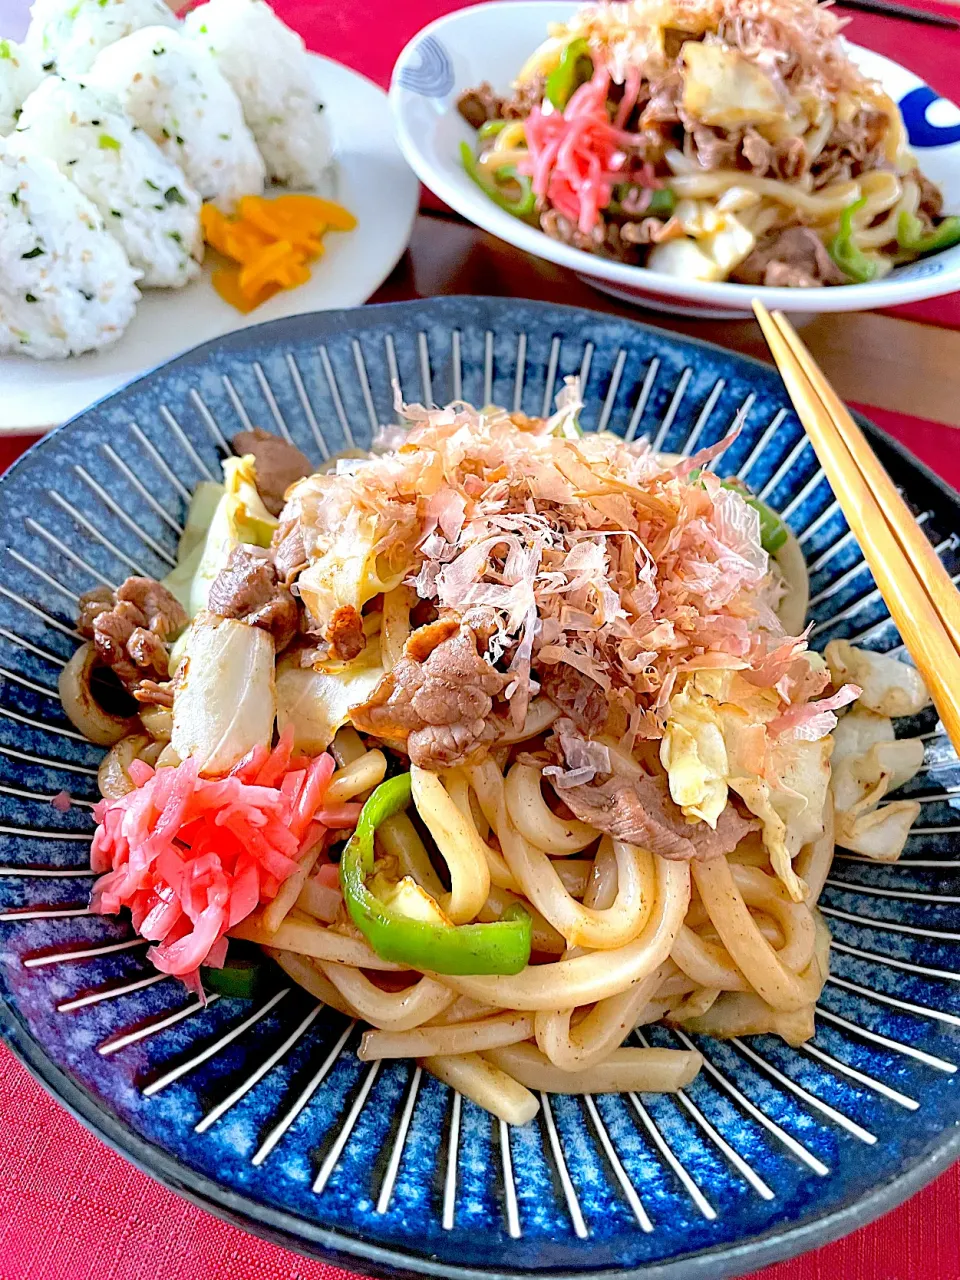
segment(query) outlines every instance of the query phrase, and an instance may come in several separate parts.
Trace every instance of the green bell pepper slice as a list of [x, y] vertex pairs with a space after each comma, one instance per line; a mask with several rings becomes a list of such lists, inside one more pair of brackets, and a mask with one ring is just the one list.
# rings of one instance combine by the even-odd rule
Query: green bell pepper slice
[[485, 141], [501, 132], [508, 122], [504, 119], [487, 120], [479, 129], [477, 135], [479, 141]]
[[665, 187], [652, 190], [650, 203], [644, 211], [642, 217], [649, 217], [668, 218], [674, 211], [676, 204], [676, 196], [670, 188]]
[[521, 195], [517, 200], [510, 199], [494, 184], [488, 181], [481, 172], [470, 145], [466, 142], [461, 142], [460, 148], [463, 167], [467, 174], [493, 202], [512, 215], [523, 218], [528, 217], [534, 213], [536, 208], [536, 200], [529, 177], [519, 174], [513, 165], [505, 165], [497, 170], [497, 176], [510, 178], [520, 187]]
[[[641, 218], [652, 217], [664, 220], [668, 219], [674, 211], [676, 204], [676, 195], [669, 187], [651, 189], [650, 194], [650, 201], [647, 207], [639, 214], [631, 214], [627, 216]], [[617, 185], [614, 189], [614, 197], [608, 208], [611, 213], [623, 214], [622, 200], [633, 184], [623, 183]]]
[[545, 97], [558, 110], [564, 109], [573, 93], [579, 86], [589, 80], [593, 73], [593, 63], [589, 53], [589, 46], [586, 38], [577, 38], [569, 43], [564, 50], [558, 64], [548, 76], [545, 85]]
[[827, 246], [829, 254], [837, 266], [855, 283], [865, 283], [871, 281], [876, 275], [878, 267], [876, 262], [867, 256], [853, 241], [853, 217], [866, 203], [866, 197], [862, 197], [846, 207], [841, 215], [839, 229]]
[[[734, 479], [720, 481], [722, 487], [736, 492], [758, 513], [760, 524], [760, 534], [762, 549], [771, 555], [775, 555], [787, 541], [789, 534], [788, 528], [779, 515], [774, 510], [761, 500], [752, 495], [744, 483]], [[696, 482], [702, 471], [697, 469], [689, 474], [690, 482]]]
[[412, 968], [450, 975], [511, 975], [520, 972], [528, 963], [531, 947], [532, 923], [529, 914], [517, 904], [510, 907], [497, 922], [461, 925], [430, 923], [397, 913], [370, 891], [365, 882], [374, 868], [374, 833], [380, 824], [409, 805], [412, 793], [410, 773], [382, 782], [365, 802], [355, 831], [344, 850], [340, 864], [341, 883], [350, 917], [381, 958]]
[[244, 958], [231, 959], [221, 968], [201, 967], [201, 976], [205, 990], [216, 992], [223, 996], [244, 999], [254, 999], [262, 990], [266, 976], [266, 965], [255, 960]]
[[[759, 516], [761, 545], [768, 554], [775, 555], [784, 545], [787, 541], [789, 534], [788, 528], [777, 513], [765, 503], [749, 494], [743, 494], [747, 504], [757, 511]], [[730, 488], [737, 487], [725, 482], [723, 487]]]
[[924, 225], [919, 217], [903, 210], [898, 219], [898, 244], [901, 249], [919, 254], [925, 254], [952, 247], [960, 242], [960, 217], [956, 216], [947, 217], [929, 233], [924, 233]]

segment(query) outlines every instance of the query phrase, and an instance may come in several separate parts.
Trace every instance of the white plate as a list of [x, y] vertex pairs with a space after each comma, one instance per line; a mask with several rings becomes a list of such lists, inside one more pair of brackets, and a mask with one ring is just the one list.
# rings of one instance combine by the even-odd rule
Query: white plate
[[315, 265], [310, 281], [296, 290], [283, 291], [245, 317], [222, 300], [212, 287], [209, 267], [198, 280], [183, 290], [145, 290], [133, 321], [119, 342], [106, 350], [63, 361], [38, 361], [22, 356], [0, 357], [0, 434], [50, 429], [125, 383], [184, 350], [233, 330], [294, 314], [358, 305], [366, 300], [394, 268], [408, 243], [419, 200], [419, 184], [396, 146], [386, 95], [362, 75], [325, 58], [312, 55], [317, 65], [317, 78], [329, 113], [336, 157], [327, 195], [345, 205], [358, 219], [358, 227], [350, 233], [328, 233], [323, 258]]
[[[669, 311], [723, 318], [748, 314], [752, 297], [759, 297], [771, 308], [807, 312], [847, 311], [892, 306], [949, 293], [960, 288], [960, 246], [901, 268], [871, 284], [812, 289], [771, 288], [685, 280], [599, 257], [563, 244], [501, 210], [466, 176], [460, 161], [459, 144], [476, 136], [455, 108], [459, 93], [485, 80], [504, 93], [528, 56], [545, 39], [548, 23], [567, 19], [579, 5], [539, 0], [500, 0], [455, 12], [426, 26], [403, 50], [393, 71], [390, 95], [400, 146], [417, 175], [444, 201], [469, 220], [522, 250], [573, 269], [597, 287], [633, 304]], [[921, 169], [944, 190], [948, 209], [960, 210], [960, 109], [932, 92], [915, 74], [881, 56], [852, 45], [849, 51], [867, 75], [879, 80], [891, 97], [901, 105]]]

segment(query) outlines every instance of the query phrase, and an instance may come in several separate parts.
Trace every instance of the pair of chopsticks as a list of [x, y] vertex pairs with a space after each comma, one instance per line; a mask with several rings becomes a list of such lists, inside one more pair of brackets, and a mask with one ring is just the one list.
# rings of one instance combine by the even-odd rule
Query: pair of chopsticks
[[954, 747], [960, 752], [960, 593], [860, 430], [783, 313], [770, 314], [761, 302], [754, 300], [753, 308], [792, 402], [908, 650], [924, 680]]
[[952, 29], [960, 28], [960, 21], [950, 16], [911, 7], [893, 0], [837, 0], [838, 7], [884, 16], [917, 23]]

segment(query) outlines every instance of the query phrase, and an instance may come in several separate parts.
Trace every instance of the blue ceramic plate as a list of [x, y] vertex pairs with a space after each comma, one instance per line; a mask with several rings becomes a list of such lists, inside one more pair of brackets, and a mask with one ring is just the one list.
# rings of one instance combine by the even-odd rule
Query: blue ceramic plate
[[[361, 1065], [355, 1054], [359, 1030], [282, 983], [256, 1005], [222, 997], [202, 1010], [177, 981], [154, 972], [125, 923], [88, 914], [88, 844], [99, 754], [63, 717], [55, 690], [59, 671], [77, 641], [71, 624], [78, 594], [98, 584], [169, 571], [192, 487], [215, 474], [228, 437], [254, 422], [288, 436], [315, 459], [369, 442], [373, 428], [392, 417], [392, 378], [408, 400], [491, 402], [544, 414], [563, 375], [579, 372], [587, 387], [585, 425], [652, 437], [656, 446], [681, 453], [715, 441], [740, 414], [745, 428], [722, 462], [786, 515], [810, 560], [815, 643], [840, 635], [889, 652], [901, 642], [775, 373], [742, 357], [623, 320], [523, 301], [455, 298], [289, 318], [233, 334], [183, 356], [97, 405], [32, 449], [0, 483], [8, 546], [0, 580], [0, 1030], [39, 1078], [97, 1133], [157, 1178], [217, 1212], [290, 1246], [384, 1275], [474, 1277], [726, 1277], [820, 1244], [891, 1208], [960, 1152], [960, 1000], [960, 863], [955, 858], [960, 765], [931, 712], [908, 728], [928, 736], [926, 767], [908, 788], [924, 803], [901, 865], [886, 868], [839, 856], [822, 900], [836, 943], [813, 1042], [797, 1050], [768, 1037], [701, 1045], [707, 1066], [682, 1095], [546, 1099], [536, 1123], [512, 1131], [407, 1063]], [[952, 573], [959, 570], [956, 496], [879, 435], [876, 444]], [[76, 798], [64, 815], [48, 802], [62, 788]], [[678, 1037], [656, 1027], [648, 1037], [667, 1046]]]

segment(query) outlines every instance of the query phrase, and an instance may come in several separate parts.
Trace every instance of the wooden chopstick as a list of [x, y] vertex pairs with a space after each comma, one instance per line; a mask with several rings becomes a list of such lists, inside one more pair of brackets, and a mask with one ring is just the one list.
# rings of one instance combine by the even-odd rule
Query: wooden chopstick
[[795, 408], [895, 622], [925, 682], [952, 743], [960, 751], [960, 654], [914, 567], [906, 555], [873, 494], [872, 486], [862, 473], [833, 420], [830, 410], [817, 393], [786, 337], [760, 301], [753, 302], [755, 313]]
[[947, 15], [910, 7], [904, 4], [897, 3], [893, 0], [838, 0], [838, 7], [875, 14], [917, 23], [952, 29], [960, 28], [960, 21]]
[[886, 521], [932, 601], [956, 647], [960, 652], [960, 594], [933, 548], [846, 407], [828, 382], [788, 320], [781, 312], [775, 312], [772, 317], [815, 391], [829, 412], [837, 431], [869, 485]]

